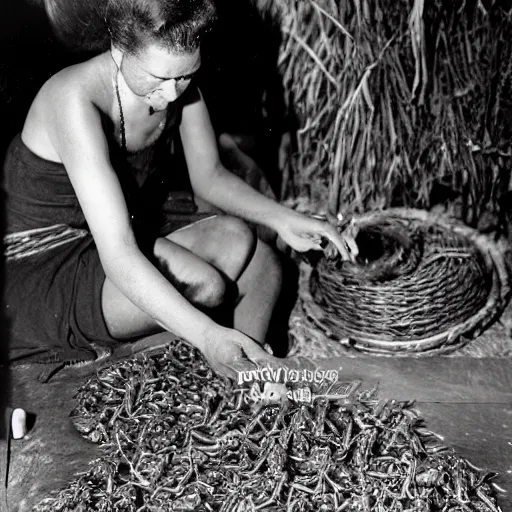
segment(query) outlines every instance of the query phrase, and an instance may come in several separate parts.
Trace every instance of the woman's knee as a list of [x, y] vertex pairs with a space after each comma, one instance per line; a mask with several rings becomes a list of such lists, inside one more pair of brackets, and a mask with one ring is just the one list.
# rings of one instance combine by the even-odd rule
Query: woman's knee
[[217, 240], [222, 240], [233, 254], [235, 251], [241, 258], [248, 259], [254, 254], [256, 248], [257, 240], [255, 230], [244, 221], [238, 218], [231, 216], [223, 216], [218, 218], [218, 222], [216, 228], [217, 232], [213, 235], [218, 236]]
[[178, 286], [183, 296], [193, 304], [200, 307], [213, 308], [218, 306], [223, 303], [226, 295], [227, 285], [225, 280], [217, 271], [212, 271], [200, 281], [191, 283], [187, 283], [182, 286]]

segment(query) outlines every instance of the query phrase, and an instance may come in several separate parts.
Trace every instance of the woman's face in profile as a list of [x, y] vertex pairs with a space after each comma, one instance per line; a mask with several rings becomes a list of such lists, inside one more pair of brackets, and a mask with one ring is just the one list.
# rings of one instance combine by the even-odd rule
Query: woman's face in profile
[[192, 53], [176, 53], [159, 45], [151, 44], [135, 55], [125, 53], [121, 63], [121, 72], [125, 81], [134, 94], [143, 98], [145, 102], [156, 111], [165, 110], [168, 104], [176, 100], [187, 88], [195, 73], [199, 70], [201, 59], [199, 49]]

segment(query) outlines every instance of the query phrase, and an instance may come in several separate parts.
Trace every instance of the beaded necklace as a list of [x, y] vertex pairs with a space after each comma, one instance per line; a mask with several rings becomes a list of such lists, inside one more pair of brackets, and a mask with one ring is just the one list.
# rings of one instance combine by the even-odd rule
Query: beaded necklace
[[115, 82], [115, 87], [119, 110], [120, 112], [120, 123], [121, 141], [123, 152], [127, 153], [126, 137], [125, 124], [124, 114], [122, 106], [121, 100], [118, 83], [118, 73], [116, 73]]
[[[121, 143], [124, 154], [128, 153], [127, 146], [126, 138], [125, 119], [121, 99], [119, 88], [119, 84], [118, 79], [119, 70], [118, 68], [115, 74], [114, 84], [120, 115], [120, 127]], [[161, 132], [165, 125], [166, 118], [164, 118], [159, 124], [157, 129]], [[142, 148], [139, 150], [134, 152], [135, 154], [141, 152], [146, 148]], [[152, 115], [151, 111], [152, 107], [150, 107], [150, 115]], [[152, 142], [148, 146], [152, 145], [154, 143]], [[156, 138], [158, 138], [159, 134]]]

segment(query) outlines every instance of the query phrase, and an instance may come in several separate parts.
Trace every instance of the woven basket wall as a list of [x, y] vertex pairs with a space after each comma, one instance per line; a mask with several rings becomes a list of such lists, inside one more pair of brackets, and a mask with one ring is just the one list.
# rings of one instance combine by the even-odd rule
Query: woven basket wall
[[[305, 336], [297, 336], [297, 315], [292, 315], [290, 355], [304, 354], [304, 346], [308, 345], [308, 356], [333, 355], [333, 346], [339, 345], [342, 350], [387, 355], [428, 355], [452, 352], [480, 334], [502, 314], [510, 298], [510, 277], [499, 246], [494, 241], [451, 218], [413, 209], [392, 209], [381, 212], [371, 212], [355, 218], [360, 256], [355, 264], [321, 259], [314, 268], [303, 264], [301, 270], [300, 297], [297, 305], [308, 328]], [[322, 347], [323, 341], [331, 347], [327, 353]]]

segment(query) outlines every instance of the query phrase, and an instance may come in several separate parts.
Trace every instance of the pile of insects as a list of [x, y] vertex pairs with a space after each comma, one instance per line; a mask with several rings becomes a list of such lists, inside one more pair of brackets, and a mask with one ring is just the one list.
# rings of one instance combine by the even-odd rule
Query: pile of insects
[[412, 404], [378, 400], [376, 391], [355, 390], [348, 396], [319, 394], [302, 383], [270, 383], [254, 382], [247, 388], [215, 376], [200, 354], [185, 343], [178, 341], [160, 354], [118, 362], [101, 370], [79, 389], [72, 419], [76, 427], [88, 440], [102, 444], [102, 454], [86, 473], [78, 475], [70, 486], [37, 504], [36, 511], [124, 511], [143, 512], [186, 511], [247, 512], [260, 511], [435, 512], [498, 512], [492, 473], [484, 472], [439, 443], [441, 439], [423, 426]]

